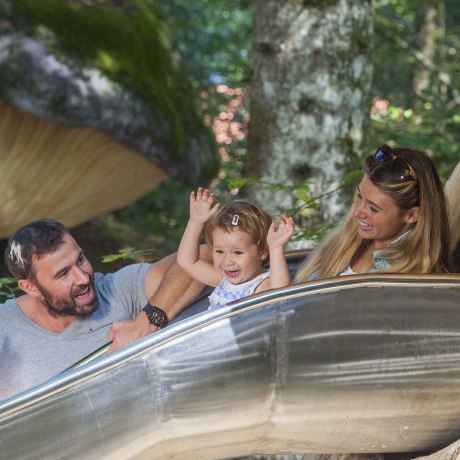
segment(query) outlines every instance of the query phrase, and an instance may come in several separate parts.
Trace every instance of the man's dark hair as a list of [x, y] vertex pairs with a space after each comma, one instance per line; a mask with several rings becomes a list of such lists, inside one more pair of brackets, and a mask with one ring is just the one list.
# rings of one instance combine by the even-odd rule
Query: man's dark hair
[[34, 278], [34, 273], [32, 273], [32, 265], [33, 257], [39, 258], [44, 255], [54, 252], [58, 246], [62, 243], [62, 238], [64, 234], [69, 233], [68, 229], [62, 224], [52, 219], [41, 219], [30, 223], [20, 228], [10, 238], [5, 253], [5, 262], [12, 275], [18, 280], [21, 279]]

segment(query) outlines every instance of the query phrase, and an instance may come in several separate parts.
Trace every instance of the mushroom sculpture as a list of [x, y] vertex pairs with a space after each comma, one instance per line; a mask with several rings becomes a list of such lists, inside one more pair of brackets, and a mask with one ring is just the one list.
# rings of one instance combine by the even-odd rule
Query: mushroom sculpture
[[216, 172], [217, 162], [212, 135], [204, 126], [195, 110], [190, 85], [183, 77], [166, 42], [164, 26], [148, 2], [117, 2], [101, 1], [97, 2], [43, 0], [39, 2], [23, 0], [0, 0], [0, 192], [3, 199], [0, 208], [0, 238], [6, 238], [18, 227], [32, 220], [46, 216], [55, 218], [70, 226], [77, 225], [106, 211], [122, 207], [150, 191], [168, 176], [193, 185], [208, 179]]

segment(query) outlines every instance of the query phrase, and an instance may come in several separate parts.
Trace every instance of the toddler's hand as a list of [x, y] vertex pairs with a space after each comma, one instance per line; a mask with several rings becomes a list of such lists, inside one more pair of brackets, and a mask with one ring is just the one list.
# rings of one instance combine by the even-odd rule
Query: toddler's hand
[[199, 187], [196, 193], [192, 191], [190, 197], [190, 220], [194, 222], [204, 224], [209, 218], [213, 216], [219, 207], [219, 203], [217, 203], [213, 206], [212, 206], [215, 195], [207, 189], [203, 190], [203, 188]]
[[282, 247], [286, 244], [292, 235], [295, 227], [294, 218], [283, 215], [278, 218], [277, 222], [272, 222], [267, 237], [267, 242], [270, 249]]

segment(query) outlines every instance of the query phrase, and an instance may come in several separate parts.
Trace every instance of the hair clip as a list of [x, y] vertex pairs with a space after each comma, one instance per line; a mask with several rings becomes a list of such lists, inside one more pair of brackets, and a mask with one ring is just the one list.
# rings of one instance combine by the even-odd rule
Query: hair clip
[[232, 225], [237, 226], [239, 221], [239, 217], [240, 217], [239, 215], [235, 215], [234, 214], [233, 219], [231, 223]]

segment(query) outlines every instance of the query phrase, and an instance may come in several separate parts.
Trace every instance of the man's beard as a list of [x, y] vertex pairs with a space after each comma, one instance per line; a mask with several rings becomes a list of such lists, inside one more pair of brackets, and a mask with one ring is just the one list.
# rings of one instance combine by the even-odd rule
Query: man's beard
[[50, 315], [54, 317], [71, 316], [86, 316], [94, 312], [98, 306], [97, 296], [94, 294], [94, 299], [91, 303], [80, 305], [75, 301], [75, 297], [85, 291], [89, 286], [95, 294], [93, 277], [91, 277], [89, 282], [87, 285], [75, 287], [71, 292], [69, 297], [58, 297], [54, 295], [44, 287], [37, 283], [37, 285], [44, 299], [44, 303]]

